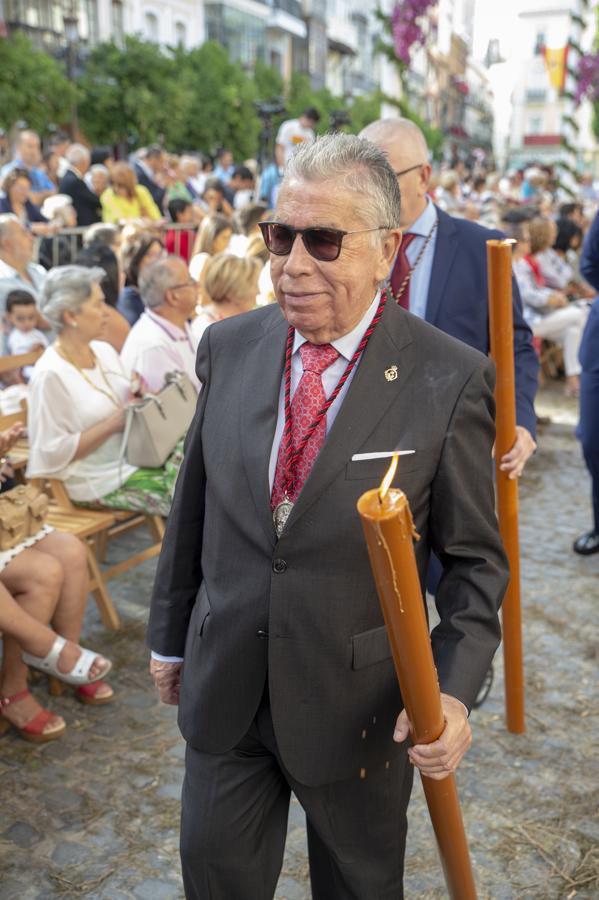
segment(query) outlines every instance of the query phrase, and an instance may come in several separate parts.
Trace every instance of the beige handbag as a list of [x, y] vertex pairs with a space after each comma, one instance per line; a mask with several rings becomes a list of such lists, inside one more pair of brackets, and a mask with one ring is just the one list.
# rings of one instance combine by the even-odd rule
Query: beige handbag
[[41, 489], [31, 485], [20, 485], [0, 495], [0, 551], [10, 550], [28, 537], [34, 536], [44, 525], [47, 517], [48, 507], [48, 497]]
[[141, 401], [131, 404], [128, 409], [121, 451], [121, 459], [124, 455], [131, 466], [157, 468], [162, 467], [178, 442], [188, 429], [196, 409], [197, 393], [188, 376], [181, 372], [167, 373], [165, 387], [157, 394], [148, 394]]

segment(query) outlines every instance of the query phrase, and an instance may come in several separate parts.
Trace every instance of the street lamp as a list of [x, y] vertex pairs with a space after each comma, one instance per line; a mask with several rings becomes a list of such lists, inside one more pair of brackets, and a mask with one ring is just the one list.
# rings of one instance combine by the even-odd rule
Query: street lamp
[[75, 80], [76, 51], [79, 39], [78, 24], [78, 18], [74, 1], [70, 5], [70, 9], [63, 14], [64, 35], [67, 43], [67, 54], [66, 58], [67, 66], [67, 77], [71, 85], [73, 92], [71, 104], [71, 111], [69, 132], [73, 141], [76, 137], [78, 128], [77, 105], [74, 78]]

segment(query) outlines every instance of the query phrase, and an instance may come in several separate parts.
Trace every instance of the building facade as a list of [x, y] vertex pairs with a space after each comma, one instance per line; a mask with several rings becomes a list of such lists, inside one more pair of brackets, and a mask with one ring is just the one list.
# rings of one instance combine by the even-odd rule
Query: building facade
[[[587, 170], [599, 173], [596, 145], [591, 123], [592, 109], [589, 103], [576, 104], [573, 97], [576, 84], [576, 69], [580, 54], [592, 47], [596, 25], [593, 5], [587, 0], [522, 0], [518, 15], [518, 25], [509, 46], [510, 63], [501, 62], [489, 70], [497, 84], [509, 82], [511, 90], [508, 100], [496, 114], [502, 125], [498, 130], [497, 155], [503, 166], [514, 168], [525, 167], [533, 163], [556, 165], [565, 184], [569, 181], [571, 172]], [[508, 48], [501, 48], [504, 57]]]
[[82, 49], [89, 48], [102, 41], [115, 40], [120, 43], [126, 34], [136, 34], [161, 44], [173, 46], [196, 46], [204, 41], [204, 5], [196, 0], [109, 0], [2, 0], [6, 31], [18, 30], [27, 34], [35, 45], [50, 52], [57, 52], [68, 43], [75, 43]]
[[[404, 97], [410, 108], [428, 124], [441, 130], [446, 137], [443, 150], [445, 162], [452, 163], [458, 160], [470, 160], [473, 152], [482, 150], [489, 159], [492, 155], [493, 112], [491, 88], [486, 69], [473, 59], [473, 20], [474, 0], [440, 0], [437, 4], [431, 7], [425, 19], [421, 20], [426, 36], [425, 45], [414, 51], [409, 67], [401, 82], [394, 64], [386, 60], [381, 75], [381, 84], [384, 94], [389, 97]], [[397, 115], [397, 107], [389, 102], [384, 107], [384, 115]], [[387, 8], [389, 13], [394, 3], [389, 2]]]
[[259, 61], [274, 66], [285, 80], [289, 80], [293, 71], [306, 71], [308, 65], [306, 40], [307, 36], [307, 26], [304, 20], [300, 0], [226, 0], [219, 2], [206, 1], [205, 6], [205, 39], [217, 41], [227, 49], [232, 59], [239, 62], [249, 70]]

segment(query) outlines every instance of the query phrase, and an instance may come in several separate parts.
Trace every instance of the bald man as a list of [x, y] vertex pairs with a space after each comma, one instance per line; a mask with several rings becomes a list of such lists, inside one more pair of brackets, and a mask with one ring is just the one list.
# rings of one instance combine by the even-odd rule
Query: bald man
[[[434, 205], [428, 193], [431, 171], [428, 148], [422, 131], [408, 118], [380, 119], [363, 129], [360, 136], [369, 140], [385, 152], [395, 172], [401, 191], [401, 224], [406, 244], [407, 263], [412, 272], [409, 284], [409, 311], [487, 355], [490, 349], [487, 284], [486, 240], [505, 237], [501, 232], [488, 229], [469, 221], [453, 218]], [[513, 448], [501, 459], [501, 467], [513, 479], [522, 474], [527, 460], [535, 450], [536, 422], [534, 406], [538, 374], [538, 361], [532, 342], [532, 334], [522, 315], [522, 304], [515, 280], [513, 280], [513, 311], [516, 384], [517, 434]]]

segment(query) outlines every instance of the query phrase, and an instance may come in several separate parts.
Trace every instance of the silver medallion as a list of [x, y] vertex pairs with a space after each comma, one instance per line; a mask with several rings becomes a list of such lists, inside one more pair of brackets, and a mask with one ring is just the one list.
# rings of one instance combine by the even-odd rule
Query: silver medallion
[[286, 496], [275, 508], [273, 512], [273, 521], [275, 530], [277, 537], [280, 537], [294, 505], [292, 501]]

